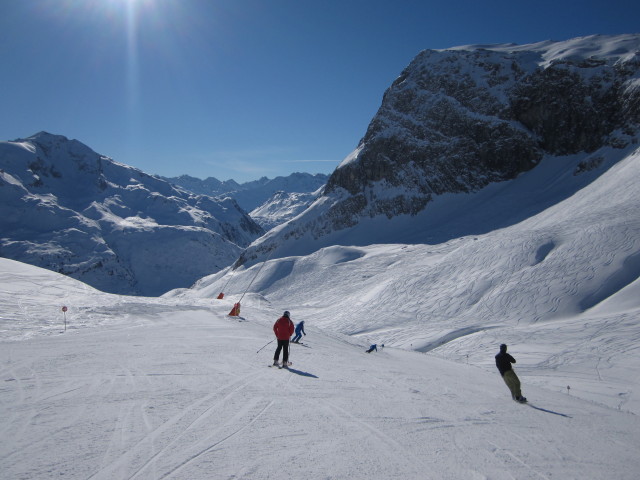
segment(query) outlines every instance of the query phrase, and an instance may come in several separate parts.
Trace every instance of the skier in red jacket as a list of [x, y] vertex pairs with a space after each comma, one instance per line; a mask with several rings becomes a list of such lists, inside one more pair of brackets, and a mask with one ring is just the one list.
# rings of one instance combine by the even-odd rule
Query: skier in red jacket
[[288, 358], [289, 354], [289, 340], [294, 331], [294, 325], [290, 318], [290, 311], [285, 311], [282, 316], [273, 324], [273, 330], [276, 336], [278, 343], [278, 345], [274, 355], [274, 366], [278, 365], [279, 358], [281, 350], [283, 351], [283, 362], [282, 364], [285, 368], [289, 366]]

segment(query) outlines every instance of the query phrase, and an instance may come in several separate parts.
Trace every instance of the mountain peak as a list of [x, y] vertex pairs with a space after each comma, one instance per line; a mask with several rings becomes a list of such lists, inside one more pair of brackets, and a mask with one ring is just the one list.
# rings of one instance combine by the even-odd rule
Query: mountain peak
[[555, 40], [547, 40], [531, 44], [518, 45], [513, 43], [503, 44], [474, 44], [435, 50], [439, 52], [456, 51], [490, 51], [505, 54], [527, 53], [532, 54], [538, 54], [540, 58], [538, 65], [546, 67], [554, 63], [570, 61], [583, 61], [587, 59], [597, 59], [611, 64], [628, 62], [638, 58], [640, 54], [640, 34], [607, 35], [596, 34], [559, 41]]
[[[303, 248], [294, 248], [298, 254], [306, 254], [326, 245], [340, 232], [341, 241], [357, 244], [403, 242], [407, 240], [406, 230], [381, 228], [370, 230], [365, 238], [356, 233], [359, 224], [420, 215], [447, 196], [461, 196], [478, 193], [492, 184], [512, 181], [537, 167], [545, 159], [562, 164], [567, 156], [574, 156], [575, 165], [566, 168], [584, 171], [576, 166], [581, 162], [602, 173], [607, 162], [603, 158], [624, 158], [624, 153], [609, 155], [611, 149], [620, 151], [637, 143], [640, 130], [640, 35], [582, 37], [561, 42], [546, 41], [528, 45], [482, 45], [455, 47], [444, 50], [424, 50], [406, 67], [385, 93], [380, 107], [355, 151], [345, 159], [329, 178], [323, 196], [308, 210], [274, 233], [259, 240], [246, 251], [240, 261], [256, 259], [273, 251], [291, 252], [298, 239], [313, 237]], [[547, 200], [535, 198], [525, 211], [538, 213]], [[505, 219], [495, 218], [485, 225], [471, 224], [483, 230], [504, 225]], [[424, 225], [421, 236], [412, 225], [412, 230], [421, 238], [433, 238], [434, 225]], [[566, 181], [567, 191], [577, 187], [578, 182]], [[463, 235], [475, 232], [469, 228], [455, 231]]]
[[64, 273], [102, 290], [113, 293], [158, 295], [175, 288], [191, 286], [197, 279], [226, 267], [239, 255], [240, 250], [264, 231], [233, 201], [215, 200], [175, 189], [167, 182], [101, 156], [79, 141], [46, 132], [40, 132], [23, 140], [0, 143], [0, 229], [3, 233], [0, 245], [2, 256]]
[[70, 141], [67, 137], [62, 135], [54, 134], [45, 131], [41, 131], [37, 133], [26, 138], [26, 140], [54, 141]]

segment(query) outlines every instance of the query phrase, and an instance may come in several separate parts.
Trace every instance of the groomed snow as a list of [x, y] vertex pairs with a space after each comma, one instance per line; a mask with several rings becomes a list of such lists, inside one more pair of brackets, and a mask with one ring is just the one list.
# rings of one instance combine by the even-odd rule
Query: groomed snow
[[[240, 318], [227, 315], [238, 296], [199, 298], [179, 292], [163, 298], [126, 297], [101, 293], [67, 277], [2, 258], [0, 355], [1, 477], [9, 479], [269, 479], [273, 478], [352, 479], [471, 479], [636, 478], [639, 467], [640, 421], [637, 414], [581, 397], [583, 381], [592, 376], [591, 365], [572, 365], [561, 353], [573, 348], [549, 325], [538, 327], [533, 348], [529, 339], [509, 335], [510, 326], [502, 330], [503, 338], [513, 339], [511, 348], [529, 405], [516, 404], [492, 364], [495, 344], [486, 345], [486, 358], [463, 357], [460, 345], [456, 361], [431, 353], [409, 351], [389, 345], [370, 355], [364, 352], [371, 338], [364, 334], [351, 337], [337, 333], [335, 328], [318, 329], [321, 309], [312, 307], [320, 292], [300, 294], [290, 289], [288, 303], [273, 304], [260, 294], [244, 295]], [[305, 345], [291, 345], [291, 371], [269, 368], [274, 348], [271, 324], [288, 307], [295, 321], [306, 319]], [[405, 246], [385, 246], [369, 249], [337, 247], [326, 249], [306, 263], [332, 271], [386, 255], [390, 267]], [[637, 335], [623, 344], [599, 344], [609, 358], [637, 359]], [[612, 387], [611, 374], [618, 374], [630, 391], [637, 389], [638, 376], [620, 366], [599, 378], [602, 393]], [[546, 381], [537, 380], [534, 362], [538, 345], [555, 364]], [[278, 278], [303, 278], [303, 274], [284, 276], [288, 261], [278, 260], [269, 265], [282, 270], [270, 273], [275, 287]], [[363, 304], [370, 299], [352, 296], [334, 302]], [[357, 290], [358, 280], [341, 286], [347, 297]], [[353, 311], [351, 321], [353, 328], [366, 322]], [[574, 333], [586, 345], [589, 335], [577, 327]], [[615, 322], [601, 326], [626, 335]], [[556, 383], [573, 385], [571, 390], [557, 387]], [[334, 275], [339, 284], [348, 276]], [[638, 302], [633, 302], [635, 326]], [[617, 310], [610, 304], [605, 313]]]

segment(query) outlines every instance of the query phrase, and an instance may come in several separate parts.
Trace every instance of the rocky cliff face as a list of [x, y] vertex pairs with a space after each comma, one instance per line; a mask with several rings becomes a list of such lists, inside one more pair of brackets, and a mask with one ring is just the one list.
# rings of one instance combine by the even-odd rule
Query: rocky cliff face
[[364, 218], [415, 215], [426, 209], [436, 196], [476, 192], [492, 183], [509, 180], [535, 167], [543, 158], [583, 153], [586, 157], [597, 149], [608, 146], [622, 148], [635, 141], [640, 121], [640, 35], [583, 37], [563, 42], [543, 42], [531, 45], [466, 46], [445, 50], [425, 50], [418, 55], [384, 94], [382, 104], [355, 151], [343, 161], [327, 182], [324, 200], [281, 230], [279, 236], [272, 234], [256, 242], [243, 256], [239, 262], [259, 258], [262, 252], [270, 251], [303, 236], [314, 240], [358, 224]]
[[[547, 53], [555, 44], [549, 43], [528, 48], [491, 47], [422, 52], [405, 70], [384, 95], [382, 105], [360, 143], [357, 160], [349, 162], [336, 170], [329, 180], [326, 193], [343, 188], [353, 195], [364, 195], [362, 205], [367, 214], [391, 214], [414, 213], [427, 205], [432, 195], [474, 191], [492, 182], [511, 179], [535, 166], [545, 154], [564, 155], [593, 151], [605, 145], [616, 145], [623, 141], [617, 132], [634, 132], [638, 124], [640, 52], [624, 50], [626, 54], [587, 58], [576, 54], [546, 60]], [[380, 181], [391, 187], [403, 187], [402, 197], [371, 202], [366, 193]], [[606, 42], [607, 37], [582, 39], [582, 44]], [[636, 49], [640, 44], [640, 37], [636, 35]]]
[[28, 138], [0, 144], [0, 256], [32, 264], [66, 274], [107, 292], [129, 294], [158, 295], [174, 288], [191, 286], [197, 279], [226, 267], [237, 258], [242, 249], [264, 232], [231, 198], [219, 199], [189, 194], [174, 188], [167, 182], [98, 154], [78, 141], [43, 132]]

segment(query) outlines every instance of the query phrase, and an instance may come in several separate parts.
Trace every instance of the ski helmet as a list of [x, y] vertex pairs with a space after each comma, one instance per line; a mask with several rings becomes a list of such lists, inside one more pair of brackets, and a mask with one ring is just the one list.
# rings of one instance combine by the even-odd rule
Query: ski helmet
[[289, 311], [285, 311], [283, 315], [284, 316], [288, 318], [290, 317], [290, 313]]

